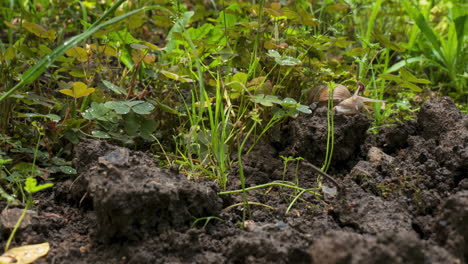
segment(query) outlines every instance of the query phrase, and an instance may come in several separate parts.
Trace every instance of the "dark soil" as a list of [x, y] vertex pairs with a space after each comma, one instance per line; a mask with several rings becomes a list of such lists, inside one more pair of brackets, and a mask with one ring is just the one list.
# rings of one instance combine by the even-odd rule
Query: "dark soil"
[[[335, 147], [330, 174], [342, 185], [337, 194], [329, 193], [321, 198], [307, 192], [286, 212], [296, 193], [285, 188], [273, 187], [248, 192], [248, 202], [253, 202], [245, 213], [248, 218], [245, 229], [240, 228], [244, 208], [234, 205], [242, 202], [242, 195], [216, 195], [220, 190], [214, 183], [207, 181], [198, 183], [189, 181], [177, 171], [158, 167], [158, 161], [147, 153], [132, 151], [100, 141], [84, 141], [75, 148], [74, 163], [80, 173], [77, 178], [57, 182], [53, 189], [38, 195], [35, 219], [15, 236], [15, 245], [49, 242], [52, 248], [47, 256], [36, 263], [326, 263], [468, 263], [468, 117], [461, 114], [448, 97], [423, 104], [416, 120], [383, 129], [376, 136], [366, 132], [371, 122], [365, 115], [335, 116]], [[310, 115], [301, 115], [277, 134], [282, 140], [271, 144], [261, 143], [242, 159], [248, 187], [277, 180], [298, 181], [300, 186], [306, 188], [316, 188], [318, 176], [309, 164], [321, 166], [326, 148], [326, 109], [320, 108]], [[238, 169], [234, 168], [230, 176], [228, 189], [239, 189]], [[297, 161], [289, 161], [285, 175], [281, 156], [304, 157], [297, 167]], [[194, 227], [190, 226], [196, 218], [216, 216], [203, 228], [204, 220]], [[0, 238], [1, 246], [5, 244], [9, 231], [4, 229]], [[334, 187], [332, 183], [323, 178], [324, 190]]]

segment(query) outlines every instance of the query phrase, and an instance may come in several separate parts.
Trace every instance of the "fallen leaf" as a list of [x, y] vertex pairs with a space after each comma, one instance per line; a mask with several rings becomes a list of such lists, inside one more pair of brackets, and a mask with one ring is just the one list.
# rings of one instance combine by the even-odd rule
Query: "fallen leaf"
[[10, 249], [1, 256], [0, 257], [0, 264], [8, 264], [12, 263], [19, 264], [26, 264], [31, 263], [41, 257], [46, 255], [50, 249], [50, 245], [46, 241], [46, 243], [31, 245], [23, 246], [15, 248]]

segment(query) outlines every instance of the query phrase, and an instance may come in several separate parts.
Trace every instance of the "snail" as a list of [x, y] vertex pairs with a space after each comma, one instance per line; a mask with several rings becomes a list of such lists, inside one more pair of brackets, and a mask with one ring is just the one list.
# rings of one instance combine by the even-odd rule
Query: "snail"
[[[338, 83], [333, 91], [333, 99], [335, 106], [334, 108], [336, 112], [348, 115], [353, 114], [360, 112], [364, 108], [368, 110], [363, 103], [372, 102], [377, 102], [384, 103], [387, 101], [374, 99], [363, 97], [358, 95], [359, 91], [365, 87], [360, 85], [353, 95], [346, 86], [339, 84]], [[313, 100], [322, 103], [327, 103], [329, 96], [329, 86], [322, 86], [318, 91]]]

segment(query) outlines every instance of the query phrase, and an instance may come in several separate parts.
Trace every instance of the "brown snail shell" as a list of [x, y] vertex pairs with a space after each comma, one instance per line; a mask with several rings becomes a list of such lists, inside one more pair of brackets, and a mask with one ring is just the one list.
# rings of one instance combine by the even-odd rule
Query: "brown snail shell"
[[[338, 103], [352, 96], [352, 95], [348, 89], [348, 88], [343, 85], [339, 84], [337, 84], [333, 92], [333, 102]], [[314, 101], [319, 102], [327, 102], [329, 97], [329, 91], [330, 87], [327, 85], [323, 85], [325, 86], [320, 87], [318, 92], [315, 97]]]
[[[358, 95], [360, 89], [356, 89], [355, 93], [353, 95], [345, 85], [337, 84], [333, 92], [333, 99], [335, 106], [334, 108], [336, 112], [344, 114], [355, 114], [361, 112], [363, 108], [367, 109], [363, 103], [370, 102], [379, 102], [384, 103], [384, 100], [380, 100], [363, 97]], [[329, 86], [323, 86], [316, 95], [315, 100], [321, 104], [327, 103], [329, 96]]]

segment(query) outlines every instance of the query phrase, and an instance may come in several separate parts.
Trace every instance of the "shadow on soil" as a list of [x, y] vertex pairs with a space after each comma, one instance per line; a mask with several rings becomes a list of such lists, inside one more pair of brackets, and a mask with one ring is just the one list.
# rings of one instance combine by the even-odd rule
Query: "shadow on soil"
[[[330, 173], [345, 188], [337, 194], [320, 198], [308, 193], [303, 194], [286, 214], [287, 209], [297, 193], [286, 188], [274, 187], [248, 192], [248, 201], [270, 206], [251, 205], [248, 209], [249, 220], [245, 229], [240, 228], [243, 206], [227, 207], [243, 201], [241, 195], [218, 196], [219, 188], [212, 182], [193, 183], [176, 171], [158, 167], [157, 162], [151, 155], [110, 145], [102, 141], [84, 141], [75, 148], [74, 163], [80, 173], [77, 178], [59, 182], [53, 190], [43, 195], [38, 202], [36, 220], [19, 232], [15, 239], [19, 243], [51, 242], [51, 250], [46, 258], [36, 263], [321, 263], [468, 263], [468, 135], [468, 117], [461, 114], [449, 97], [425, 103], [419, 112], [417, 120], [384, 129], [376, 136], [366, 133], [371, 123], [365, 115], [344, 116], [338, 115], [335, 119], [335, 148]], [[278, 132], [282, 140], [271, 144], [260, 144], [250, 153], [244, 156], [243, 161], [248, 187], [277, 180], [298, 181], [302, 188], [315, 188], [318, 175], [307, 164], [321, 165], [326, 148], [326, 109], [320, 108], [310, 115], [302, 115]], [[195, 218], [215, 216], [222, 220], [213, 219], [205, 226], [190, 227]], [[280, 155], [305, 158], [298, 166], [295, 161], [289, 162], [285, 173]], [[228, 189], [239, 189], [240, 185], [235, 167], [231, 174]], [[0, 244], [4, 245], [8, 232], [3, 232]], [[324, 187], [332, 187], [331, 183], [324, 180]]]

